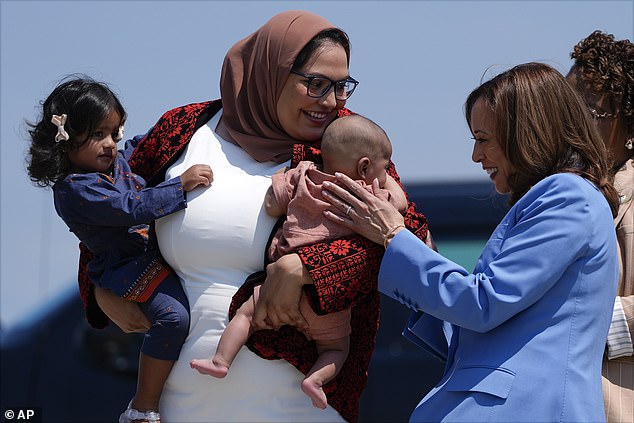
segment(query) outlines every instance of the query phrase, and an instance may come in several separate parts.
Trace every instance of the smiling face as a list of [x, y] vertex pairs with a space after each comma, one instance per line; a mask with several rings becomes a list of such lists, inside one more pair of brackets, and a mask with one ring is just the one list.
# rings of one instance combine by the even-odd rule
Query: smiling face
[[[292, 138], [299, 141], [319, 141], [327, 125], [336, 117], [337, 110], [345, 106], [345, 101], [336, 100], [333, 87], [321, 98], [310, 97], [307, 93], [308, 80], [302, 76], [291, 73], [284, 86], [277, 102], [277, 114], [280, 124], [286, 133]], [[312, 76], [323, 76], [335, 81], [346, 79], [349, 75], [347, 55], [344, 49], [341, 45], [331, 42], [327, 42], [317, 49], [314, 55], [302, 69], [297, 69], [301, 73]]]
[[495, 185], [496, 191], [501, 194], [506, 194], [510, 192], [509, 177], [513, 172], [513, 167], [502, 148], [496, 133], [495, 114], [492, 110], [481, 97], [475, 102], [471, 112], [470, 123], [471, 121], [471, 130], [475, 141], [472, 154], [472, 160], [477, 163], [480, 163]]
[[119, 139], [119, 129], [122, 124], [121, 117], [118, 112], [113, 111], [93, 130], [92, 134], [83, 135], [79, 138], [87, 138], [85, 142], [79, 146], [70, 150], [68, 154], [72, 167], [83, 171], [107, 173], [114, 162], [117, 154], [117, 142]]

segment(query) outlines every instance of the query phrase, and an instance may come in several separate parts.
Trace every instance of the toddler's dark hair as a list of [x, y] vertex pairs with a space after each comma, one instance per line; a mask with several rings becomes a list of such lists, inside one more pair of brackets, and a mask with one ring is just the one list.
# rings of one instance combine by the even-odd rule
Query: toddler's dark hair
[[[37, 123], [28, 123], [31, 144], [29, 150], [27, 160], [27, 169], [31, 181], [42, 187], [51, 186], [66, 177], [70, 172], [71, 164], [68, 158], [68, 152], [79, 147], [88, 139], [95, 128], [112, 112], [117, 112], [121, 117], [122, 125], [126, 118], [126, 113], [121, 103], [115, 94], [105, 83], [97, 81], [85, 75], [70, 75], [64, 79], [42, 103], [41, 115]], [[68, 115], [64, 127], [70, 138], [69, 140], [56, 142], [55, 137], [58, 131], [57, 126], [52, 123], [52, 115]]]

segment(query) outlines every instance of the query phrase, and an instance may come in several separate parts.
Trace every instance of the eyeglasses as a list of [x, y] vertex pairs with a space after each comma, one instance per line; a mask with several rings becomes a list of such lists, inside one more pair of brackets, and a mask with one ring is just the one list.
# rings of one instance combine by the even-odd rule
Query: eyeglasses
[[307, 91], [308, 96], [315, 98], [320, 98], [327, 94], [334, 85], [335, 99], [342, 101], [346, 100], [351, 96], [359, 83], [359, 82], [351, 77], [338, 81], [334, 81], [328, 78], [321, 76], [308, 75], [297, 71], [291, 70], [291, 72], [307, 79], [308, 80]]
[[612, 119], [617, 117], [617, 114], [614, 114], [606, 112], [599, 112], [595, 109], [589, 106], [589, 110], [591, 114], [594, 119]]

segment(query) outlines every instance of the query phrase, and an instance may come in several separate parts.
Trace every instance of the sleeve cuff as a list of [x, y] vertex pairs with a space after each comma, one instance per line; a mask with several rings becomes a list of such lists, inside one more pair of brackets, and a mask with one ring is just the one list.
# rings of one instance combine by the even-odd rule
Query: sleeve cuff
[[628, 356], [632, 356], [634, 352], [632, 341], [629, 331], [626, 318], [620, 298], [617, 296], [615, 300], [612, 319], [607, 339], [607, 355], [608, 359], [611, 359]]
[[163, 197], [164, 204], [163, 209], [171, 210], [167, 214], [182, 210], [187, 207], [187, 194], [182, 183], [180, 176], [177, 176], [156, 186], [165, 189], [169, 189], [170, 194]]

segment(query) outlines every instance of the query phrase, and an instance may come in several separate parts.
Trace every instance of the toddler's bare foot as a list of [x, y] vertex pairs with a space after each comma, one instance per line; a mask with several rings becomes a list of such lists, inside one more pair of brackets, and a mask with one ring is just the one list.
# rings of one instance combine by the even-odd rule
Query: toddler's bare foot
[[302, 381], [301, 387], [303, 391], [307, 396], [311, 398], [314, 407], [322, 409], [325, 409], [327, 405], [327, 398], [320, 384], [313, 380], [307, 378]]
[[196, 370], [202, 374], [206, 374], [218, 378], [223, 378], [227, 375], [228, 371], [228, 367], [214, 362], [213, 359], [195, 359], [190, 362], [190, 367]]

